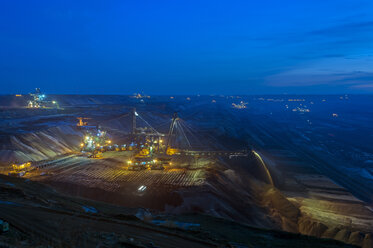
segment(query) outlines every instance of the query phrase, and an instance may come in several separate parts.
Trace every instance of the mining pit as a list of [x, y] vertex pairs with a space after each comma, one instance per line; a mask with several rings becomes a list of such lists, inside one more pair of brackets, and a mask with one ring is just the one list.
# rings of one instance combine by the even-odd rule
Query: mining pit
[[[373, 213], [371, 204], [359, 199], [348, 190], [325, 175], [307, 161], [299, 160], [297, 156], [283, 148], [275, 147], [268, 149], [260, 139], [269, 137], [251, 135], [258, 138], [257, 146], [250, 146], [237, 135], [241, 126], [232, 127], [237, 120], [228, 109], [224, 116], [219, 109], [204, 101], [194, 106], [185, 106], [181, 103], [169, 103], [161, 98], [145, 104], [139, 104], [130, 98], [110, 97], [89, 97], [76, 99], [72, 97], [68, 102], [68, 95], [60, 104], [65, 109], [53, 110], [32, 110], [16, 107], [11, 111], [7, 108], [1, 110], [1, 148], [0, 152], [1, 174], [8, 175], [12, 170], [11, 164], [31, 162], [32, 166], [19, 175], [23, 179], [49, 186], [64, 195], [130, 208], [146, 208], [154, 215], [181, 215], [198, 213], [233, 221], [255, 227], [298, 233], [323, 238], [335, 239], [350, 244], [366, 247], [372, 247]], [[149, 166], [139, 169], [129, 169], [129, 165], [140, 150], [136, 148], [130, 151], [128, 135], [135, 135], [131, 130], [131, 111], [135, 107], [144, 120], [142, 131], [147, 123], [158, 132], [170, 137], [188, 136], [184, 129], [178, 134], [168, 134], [169, 123], [161, 124], [171, 120], [172, 112], [178, 112], [185, 125], [193, 126], [196, 133], [190, 133], [190, 140], [203, 141], [203, 152], [190, 145], [189, 149], [177, 148], [182, 151], [167, 156], [169, 162], [160, 169], [154, 169]], [[107, 131], [113, 144], [118, 144], [118, 149], [99, 151], [100, 156], [93, 157], [87, 152], [82, 152], [82, 141], [86, 135], [86, 128], [77, 126], [77, 119], [81, 116], [88, 116], [91, 124]], [[175, 147], [182, 142], [175, 137]], [[120, 148], [123, 143], [128, 144], [126, 148]], [[257, 125], [265, 131], [264, 125]], [[199, 113], [195, 114], [197, 106]]]

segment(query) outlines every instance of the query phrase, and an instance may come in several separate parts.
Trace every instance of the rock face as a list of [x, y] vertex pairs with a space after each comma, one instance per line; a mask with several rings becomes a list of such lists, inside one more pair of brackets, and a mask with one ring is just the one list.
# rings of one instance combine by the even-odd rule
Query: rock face
[[357, 231], [355, 231], [351, 233], [349, 238], [348, 243], [355, 245], [359, 245], [363, 244], [364, 238], [365, 235], [361, 232]]
[[311, 219], [306, 217], [303, 217], [299, 219], [298, 225], [299, 231], [300, 233], [318, 237], [321, 237], [325, 232], [328, 228], [327, 226], [321, 223], [315, 221]]
[[[368, 228], [370, 227], [364, 228], [364, 223], [359, 227], [358, 222], [355, 226], [348, 222], [343, 226], [343, 222], [339, 222], [339, 226], [335, 226], [333, 222], [329, 222], [327, 218], [322, 219], [318, 219], [317, 216], [311, 216], [309, 212], [305, 212], [297, 205], [288, 200], [279, 190], [268, 186], [263, 192], [262, 196], [264, 205], [269, 209], [269, 214], [276, 225], [281, 227], [282, 230], [318, 237], [338, 240], [342, 242], [359, 246], [373, 248], [371, 229]], [[343, 209], [339, 209], [337, 204], [332, 212], [329, 207], [329, 215], [334, 216]], [[358, 207], [354, 212], [347, 207], [345, 208], [349, 210], [349, 216], [359, 214], [365, 214], [360, 212]], [[370, 216], [368, 211], [364, 213], [369, 217]]]
[[[280, 162], [285, 164], [291, 163], [298, 167], [296, 172], [293, 167], [285, 171], [278, 167], [279, 162], [271, 158], [271, 160], [262, 158], [266, 161], [271, 161], [270, 165], [277, 168], [277, 190], [264, 188], [261, 195], [266, 205], [270, 209], [269, 214], [276, 223], [280, 223], [281, 229], [304, 234], [324, 238], [335, 239], [347, 243], [359, 246], [372, 247], [371, 241], [371, 237], [373, 229], [373, 212], [368, 204], [358, 199], [343, 187], [335, 183], [327, 177], [318, 173], [317, 171], [309, 170], [309, 164], [287, 160]], [[275, 151], [279, 156], [284, 152]], [[295, 214], [294, 208], [298, 209], [298, 215]], [[281, 208], [286, 205], [287, 212]], [[289, 222], [293, 228], [289, 228]], [[266, 156], [274, 157], [272, 154]], [[294, 214], [289, 216], [289, 212]]]
[[271, 212], [271, 216], [276, 220], [283, 230], [293, 232], [297, 232], [298, 229], [296, 223], [297, 223], [300, 212], [298, 208], [284, 197], [277, 189], [271, 187], [264, 195], [264, 205], [269, 208]]
[[321, 236], [322, 238], [326, 238], [333, 239], [340, 230], [339, 228], [333, 227], [332, 228], [328, 228]]

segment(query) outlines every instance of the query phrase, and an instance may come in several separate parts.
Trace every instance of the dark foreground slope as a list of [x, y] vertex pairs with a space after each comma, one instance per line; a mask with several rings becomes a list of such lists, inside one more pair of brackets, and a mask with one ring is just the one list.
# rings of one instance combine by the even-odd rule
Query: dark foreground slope
[[[45, 186], [28, 180], [0, 176], [0, 218], [10, 223], [10, 231], [0, 235], [0, 247], [121, 247], [237, 247], [241, 245], [245, 247], [354, 247], [334, 240], [320, 239], [290, 233], [253, 228], [224, 220], [202, 215], [154, 216], [139, 209], [120, 208], [111, 205], [64, 196]], [[159, 226], [151, 223], [164, 223]]]

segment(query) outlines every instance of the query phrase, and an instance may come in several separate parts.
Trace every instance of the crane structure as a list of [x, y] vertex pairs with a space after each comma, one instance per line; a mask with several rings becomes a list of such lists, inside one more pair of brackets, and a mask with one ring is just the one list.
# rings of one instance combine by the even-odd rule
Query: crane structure
[[171, 136], [175, 127], [176, 122], [178, 118], [178, 116], [176, 112], [175, 112], [172, 119], [168, 134], [167, 141], [167, 142], [165, 146], [165, 150], [166, 148], [165, 152], [167, 152], [168, 147], [169, 148]]
[[101, 128], [97, 128], [96, 133], [88, 128], [87, 123], [83, 121], [89, 118], [78, 117], [79, 122], [77, 127], [83, 127], [87, 130], [84, 138], [81, 144], [82, 151], [91, 152], [93, 155], [107, 151], [131, 151], [131, 158], [125, 164], [132, 170], [139, 170], [147, 167], [153, 169], [163, 169], [163, 165], [170, 165], [172, 156], [227, 156], [230, 158], [248, 155], [247, 150], [237, 151], [226, 151], [222, 150], [216, 151], [207, 148], [215, 147], [215, 145], [203, 146], [202, 142], [206, 142], [206, 138], [197, 133], [190, 125], [180, 118], [176, 111], [171, 118], [162, 125], [170, 123], [167, 132], [161, 133], [148, 122], [142, 115], [137, 112], [136, 108], [133, 108], [127, 113], [116, 117], [110, 120], [106, 120], [103, 122], [109, 122], [113, 120], [129, 117], [129, 125], [130, 129], [126, 132], [119, 130], [113, 129], [108, 126], [107, 129], [111, 129], [124, 134], [125, 144], [112, 144], [108, 138], [106, 132]]
[[83, 121], [86, 120], [88, 120], [92, 118], [82, 117], [77, 117], [78, 121], [77, 126], [79, 127], [83, 127], [88, 126], [88, 122]]

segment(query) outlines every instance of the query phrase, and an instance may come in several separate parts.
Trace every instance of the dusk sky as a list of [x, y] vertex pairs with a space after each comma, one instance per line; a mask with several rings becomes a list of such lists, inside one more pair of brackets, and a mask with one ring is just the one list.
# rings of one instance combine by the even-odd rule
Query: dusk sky
[[373, 0], [303, 0], [223, 1], [214, 0], [186, 1], [137, 0], [133, 1], [76, 1], [62, 0], [30, 1], [2, 0], [0, 4], [0, 70], [1, 94], [27, 93], [39, 86], [45, 93], [70, 94], [131, 94], [135, 92], [143, 92], [149, 94], [292, 94], [373, 93]]

